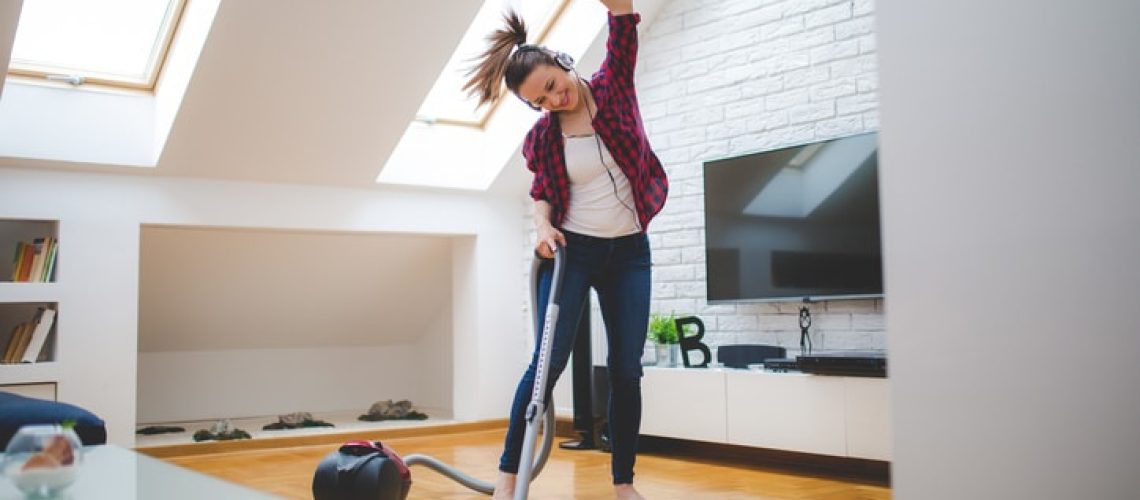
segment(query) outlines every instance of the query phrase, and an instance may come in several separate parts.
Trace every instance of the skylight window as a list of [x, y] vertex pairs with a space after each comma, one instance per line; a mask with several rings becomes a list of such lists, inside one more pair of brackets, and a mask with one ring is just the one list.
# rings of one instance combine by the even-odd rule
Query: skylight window
[[[539, 115], [509, 94], [498, 102], [476, 109], [475, 100], [468, 100], [461, 88], [472, 59], [486, 48], [486, 35], [501, 27], [504, 4], [511, 4], [518, 8], [528, 27], [528, 43], [547, 45], [580, 60], [592, 43], [605, 41], [599, 37], [607, 21], [605, 5], [595, 0], [534, 0], [520, 1], [485, 0], [442, 73], [422, 105], [416, 119], [411, 122], [377, 177], [377, 183], [457, 189], [487, 190], [507, 163], [517, 158], [518, 148], [527, 131]], [[578, 69], [588, 75], [596, 69], [599, 58]]]
[[25, 0], [23, 5], [12, 52], [9, 73], [13, 75], [67, 81], [73, 84], [92, 83], [148, 90], [153, 89], [185, 0]]
[[[486, 0], [481, 7], [440, 76], [435, 83], [417, 114], [418, 119], [425, 122], [482, 127], [495, 104], [478, 108], [476, 99], [468, 97], [462, 90], [468, 69], [473, 65], [475, 60], [487, 47], [486, 37], [495, 30], [503, 27], [504, 3], [500, 0]], [[571, 0], [532, 0], [524, 2], [515, 2], [515, 6], [528, 26], [529, 43], [540, 43]]]

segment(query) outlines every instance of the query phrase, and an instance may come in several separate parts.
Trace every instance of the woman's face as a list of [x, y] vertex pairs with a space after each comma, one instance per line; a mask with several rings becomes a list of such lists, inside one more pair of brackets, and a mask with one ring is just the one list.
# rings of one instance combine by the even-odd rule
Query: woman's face
[[577, 108], [579, 100], [579, 88], [573, 74], [556, 66], [543, 64], [537, 66], [525, 79], [519, 87], [518, 94], [526, 101], [538, 107], [552, 112], [567, 111]]

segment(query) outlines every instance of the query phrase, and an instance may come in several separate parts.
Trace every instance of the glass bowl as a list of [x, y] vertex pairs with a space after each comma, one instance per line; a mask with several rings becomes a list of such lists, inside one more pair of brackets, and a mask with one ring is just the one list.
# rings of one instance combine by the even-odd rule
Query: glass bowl
[[52, 497], [73, 483], [77, 476], [82, 460], [82, 447], [81, 442], [73, 429], [58, 425], [28, 425], [20, 428], [9, 442], [5, 452], [2, 468], [3, 472], [21, 492], [31, 497]]

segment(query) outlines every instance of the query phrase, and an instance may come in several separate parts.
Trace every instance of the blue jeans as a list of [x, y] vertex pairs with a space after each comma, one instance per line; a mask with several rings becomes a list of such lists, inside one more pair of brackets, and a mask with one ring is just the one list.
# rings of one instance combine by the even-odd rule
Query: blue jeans
[[[587, 236], [563, 231], [567, 241], [564, 254], [565, 268], [562, 283], [559, 314], [554, 334], [546, 391], [548, 403], [555, 382], [566, 366], [571, 353], [578, 324], [591, 287], [596, 289], [607, 334], [610, 393], [608, 415], [612, 452], [612, 471], [614, 484], [632, 483], [641, 415], [641, 358], [646, 340], [651, 284], [651, 261], [648, 240], [642, 233], [612, 239]], [[517, 388], [510, 414], [510, 421], [499, 470], [517, 474], [525, 432], [524, 412], [529, 403], [534, 383], [538, 353], [537, 349]], [[552, 261], [541, 267], [538, 294], [539, 317], [544, 318], [552, 279]]]

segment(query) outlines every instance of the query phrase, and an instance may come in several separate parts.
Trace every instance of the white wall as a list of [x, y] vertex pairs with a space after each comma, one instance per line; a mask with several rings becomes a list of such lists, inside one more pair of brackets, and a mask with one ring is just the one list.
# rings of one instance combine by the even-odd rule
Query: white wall
[[[464, 327], [452, 330], [454, 411], [457, 419], [502, 418], [518, 374], [497, 360], [524, 357], [525, 346], [511, 340], [521, 338], [523, 325], [514, 320], [520, 302], [517, 261], [522, 235], [518, 230], [518, 198], [403, 189], [366, 190], [12, 169], [0, 169], [0, 214], [7, 218], [58, 219], [61, 244], [57, 278], [61, 313], [57, 357], [60, 363], [59, 399], [90, 408], [110, 423], [110, 441], [131, 446], [137, 411], [135, 399], [138, 351], [140, 227], [147, 224], [269, 229], [273, 230], [396, 233], [452, 236], [455, 242], [451, 251], [452, 278], [463, 290], [452, 295], [452, 321]], [[318, 360], [317, 370], [328, 363]]]
[[882, 0], [877, 18], [882, 72], [882, 175], [889, 341], [892, 364], [895, 457], [892, 479], [896, 499], [1132, 499], [1140, 489], [1140, 393], [1135, 386], [1140, 377], [1140, 316], [1135, 313], [1140, 300], [1140, 162], [1140, 66], [1136, 65], [1140, 3], [1129, 1], [1072, 2], [1059, 0], [937, 1]]
[[[800, 303], [736, 303], [709, 305], [706, 300], [703, 198], [706, 194], [703, 184], [704, 161], [877, 130], [877, 73], [871, 0], [793, 0], [787, 1], [725, 0], [702, 2], [675, 0], [665, 6], [652, 25], [643, 31], [636, 84], [649, 137], [671, 180], [670, 196], [664, 210], [649, 228], [654, 257], [653, 310], [700, 317], [708, 330], [704, 341], [711, 346], [738, 343], [765, 343], [798, 350]], [[823, 302], [812, 306], [814, 346], [818, 349], [881, 349], [886, 347], [881, 300]]]
[[[140, 424], [279, 415], [296, 412], [355, 411], [363, 415], [375, 401], [408, 399], [419, 409], [427, 409], [431, 413], [450, 410], [451, 377], [442, 378], [426, 368], [443, 365], [449, 368], [449, 360], [422, 358], [413, 344], [343, 347], [331, 343], [329, 347], [208, 350], [143, 352], [138, 355], [138, 406], [137, 419]], [[446, 383], [447, 399], [430, 400], [419, 389], [419, 382], [426, 378]], [[441, 391], [437, 390], [430, 395], [438, 398]]]

